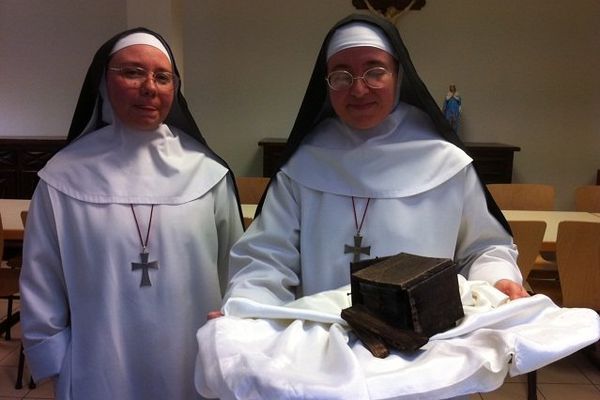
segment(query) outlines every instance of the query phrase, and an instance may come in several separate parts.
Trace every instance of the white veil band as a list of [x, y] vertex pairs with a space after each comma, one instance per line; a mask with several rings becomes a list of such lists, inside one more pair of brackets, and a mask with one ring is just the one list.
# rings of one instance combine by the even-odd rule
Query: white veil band
[[168, 51], [162, 43], [158, 38], [150, 34], [142, 32], [137, 32], [122, 38], [116, 42], [110, 54], [113, 54], [124, 48], [134, 45], [148, 45], [156, 48], [165, 54], [169, 60], [170, 64], [172, 61]]
[[397, 59], [398, 58], [387, 36], [377, 27], [367, 23], [361, 22], [355, 22], [343, 26], [336, 30], [330, 40], [327, 50], [327, 59], [339, 52], [346, 49], [356, 47], [374, 47], [385, 51]]

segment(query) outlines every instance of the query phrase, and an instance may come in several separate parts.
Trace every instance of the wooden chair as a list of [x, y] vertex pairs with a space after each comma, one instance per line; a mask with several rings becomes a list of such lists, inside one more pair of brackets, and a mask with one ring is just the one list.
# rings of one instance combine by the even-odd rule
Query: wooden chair
[[[17, 267], [14, 262], [10, 263], [8, 268], [0, 268], [0, 298], [7, 299], [7, 306], [6, 319], [0, 323], [0, 332], [5, 332], [5, 340], [11, 340], [10, 331], [13, 326], [20, 321], [20, 311], [13, 312], [13, 302], [19, 299], [19, 280], [21, 263]], [[22, 388], [22, 381], [23, 377], [25, 360], [22, 342], [20, 348], [19, 361], [15, 386], [17, 390]], [[4, 254], [4, 242], [2, 220], [0, 215], [0, 259], [2, 259]], [[22, 211], [21, 218], [24, 227], [26, 221], [27, 211]], [[28, 388], [32, 389], [36, 387], [32, 377], [30, 379]]]
[[576, 188], [575, 193], [575, 205], [577, 211], [583, 211], [587, 212], [600, 213], [600, 185], [587, 185]]
[[[534, 294], [533, 290], [526, 280], [535, 263], [540, 251], [546, 227], [546, 222], [542, 221], [509, 221], [510, 226], [513, 234], [513, 240], [517, 247], [518, 253], [517, 263], [523, 277], [523, 282], [525, 287], [530, 294]], [[532, 371], [527, 374], [528, 396], [528, 400], [533, 400], [537, 399], [537, 371]]]
[[[15, 300], [15, 296], [19, 291], [19, 270], [2, 266], [0, 269], [0, 298], [7, 300], [7, 307], [6, 318], [0, 325], [0, 332], [5, 335], [5, 340], [11, 340], [11, 328], [18, 320], [19, 316], [18, 312], [13, 314], [13, 301]], [[4, 260], [4, 240], [2, 219], [0, 214], [0, 260]]]
[[513, 233], [513, 238], [518, 250], [518, 256], [517, 263], [525, 282], [534, 266], [541, 247], [546, 227], [546, 222], [542, 221], [509, 221], [510, 226]]
[[[555, 190], [554, 186], [545, 184], [508, 183], [506, 184], [488, 184], [487, 187], [495, 201], [502, 210], [538, 210], [545, 211], [554, 210], [555, 198]], [[535, 276], [546, 278], [555, 279], [557, 275], [557, 267], [554, 261], [554, 254], [540, 254], [536, 258], [533, 270]]]
[[[235, 177], [241, 204], [258, 204], [260, 201], [265, 191], [270, 179], [266, 177]], [[246, 230], [252, 221], [252, 218], [244, 217], [244, 227]]]
[[[600, 253], [600, 223], [590, 222], [563, 221], [559, 224], [557, 236], [557, 259], [564, 307], [581, 307], [593, 309], [600, 312]], [[600, 369], [600, 340], [583, 350], [593, 364]]]
[[559, 223], [556, 243], [557, 253], [557, 262], [562, 294], [562, 303], [564, 307], [584, 307], [600, 311], [600, 223], [589, 222], [564, 221]]
[[487, 187], [495, 201], [502, 210], [554, 210], [555, 196], [555, 189], [552, 185], [542, 184], [522, 184], [508, 183], [506, 184], [488, 184]]

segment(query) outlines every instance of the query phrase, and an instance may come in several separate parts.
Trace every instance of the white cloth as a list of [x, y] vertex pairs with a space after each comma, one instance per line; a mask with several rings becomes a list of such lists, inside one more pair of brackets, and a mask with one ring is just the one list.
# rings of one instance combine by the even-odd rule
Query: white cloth
[[459, 284], [465, 315], [457, 327], [436, 335], [421, 349], [407, 355], [394, 351], [385, 359], [376, 358], [356, 339], [340, 316], [341, 310], [349, 306], [349, 286], [303, 298], [282, 306], [265, 305], [243, 298], [232, 298], [223, 306], [226, 316], [208, 322], [197, 334], [200, 349], [195, 376], [196, 388], [205, 396], [223, 399], [402, 399], [438, 399], [478, 392], [492, 391], [501, 385], [507, 373], [514, 376], [540, 368], [598, 340], [600, 336], [600, 319], [594, 310], [559, 308], [542, 294], [509, 302], [505, 296], [487, 283], [479, 281], [467, 281], [459, 275]]
[[[36, 380], [58, 376], [56, 398], [62, 400], [137, 400], [192, 399], [200, 397], [193, 388], [193, 373], [196, 349], [195, 332], [205, 322], [208, 311], [219, 308], [226, 283], [229, 250], [242, 231], [232, 180], [223, 166], [205, 155], [202, 145], [180, 132], [172, 132], [164, 125], [156, 132], [127, 132], [109, 127], [85, 135], [56, 155], [40, 173], [41, 179], [31, 201], [25, 234], [23, 268], [21, 274], [21, 321], [28, 364]], [[150, 203], [155, 204], [148, 243], [149, 261], [159, 261], [159, 269], [149, 269], [151, 287], [140, 287], [142, 270], [132, 271], [132, 262], [140, 262], [141, 243], [129, 202], [134, 204], [140, 229], [145, 240], [151, 209]]]
[[471, 164], [471, 159], [461, 150], [437, 137], [427, 116], [414, 107], [401, 103], [394, 112], [376, 128], [364, 131], [353, 131], [335, 118], [323, 121], [276, 176], [268, 191], [261, 213], [232, 249], [230, 269], [234, 274], [226, 297], [245, 297], [269, 304], [283, 304], [300, 297], [340, 287], [350, 282], [349, 265], [353, 258], [352, 254], [344, 253], [345, 245], [352, 245], [356, 227], [351, 196], [363, 197], [356, 199], [356, 217], [359, 224], [365, 211], [366, 197], [371, 198], [361, 231], [363, 238], [362, 246], [370, 246], [370, 255], [362, 255], [362, 259], [394, 255], [403, 252], [425, 256], [453, 259], [468, 279], [494, 282], [505, 277], [520, 283], [522, 279], [516, 263], [516, 252], [510, 236], [488, 210], [483, 190]]

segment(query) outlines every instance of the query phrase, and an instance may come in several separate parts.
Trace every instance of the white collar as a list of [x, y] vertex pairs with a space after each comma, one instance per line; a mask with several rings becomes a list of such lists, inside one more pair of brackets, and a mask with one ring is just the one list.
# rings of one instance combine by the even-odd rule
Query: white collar
[[118, 123], [81, 136], [54, 156], [39, 173], [42, 180], [59, 191], [79, 200], [98, 203], [171, 204], [179, 204], [193, 200], [203, 195], [226, 175], [228, 169], [212, 159], [204, 146], [179, 130], [170, 128], [164, 124], [154, 131], [139, 131], [130, 129]]
[[378, 198], [391, 198], [415, 195], [431, 189], [450, 179], [473, 160], [459, 148], [440, 138], [427, 115], [417, 108], [401, 102], [392, 113], [376, 128], [365, 131], [353, 130], [336, 118], [327, 119], [320, 123], [281, 170], [291, 178], [306, 186], [316, 190], [350, 196]]

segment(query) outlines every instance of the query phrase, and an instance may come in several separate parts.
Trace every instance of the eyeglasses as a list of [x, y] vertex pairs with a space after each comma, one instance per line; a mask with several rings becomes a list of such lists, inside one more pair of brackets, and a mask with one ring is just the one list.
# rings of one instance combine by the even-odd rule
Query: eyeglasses
[[177, 85], [179, 81], [178, 77], [171, 72], [161, 71], [155, 72], [147, 70], [141, 67], [131, 66], [110, 67], [106, 68], [110, 71], [118, 72], [122, 76], [129, 87], [134, 88], [139, 88], [149, 77], [155, 82], [156, 86], [159, 91], [172, 91]]
[[347, 90], [353, 85], [355, 80], [362, 79], [367, 86], [374, 89], [379, 89], [385, 87], [390, 81], [392, 73], [383, 67], [374, 67], [365, 71], [362, 76], [353, 76], [350, 72], [343, 70], [334, 71], [329, 74], [326, 79], [328, 85], [332, 90], [337, 91]]

